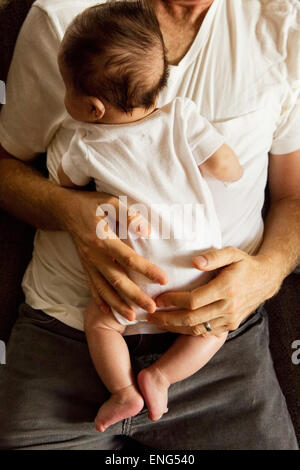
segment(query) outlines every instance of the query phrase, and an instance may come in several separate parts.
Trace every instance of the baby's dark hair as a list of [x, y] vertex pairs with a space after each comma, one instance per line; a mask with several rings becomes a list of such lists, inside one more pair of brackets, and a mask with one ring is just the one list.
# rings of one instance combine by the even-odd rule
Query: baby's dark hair
[[168, 66], [164, 42], [157, 18], [148, 0], [126, 1], [111, 1], [91, 7], [79, 14], [69, 26], [63, 39], [59, 54], [59, 64], [66, 69], [75, 90], [86, 95], [105, 99], [109, 103], [127, 113], [132, 112], [133, 108], [140, 107], [147, 109], [154, 105], [157, 95], [166, 86], [168, 78]]

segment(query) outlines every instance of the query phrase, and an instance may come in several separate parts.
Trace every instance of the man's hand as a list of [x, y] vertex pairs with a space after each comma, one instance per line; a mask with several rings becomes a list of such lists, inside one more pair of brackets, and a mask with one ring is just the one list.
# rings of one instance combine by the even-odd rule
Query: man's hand
[[[128, 298], [149, 312], [153, 312], [156, 307], [156, 303], [128, 278], [123, 268], [139, 272], [151, 280], [163, 284], [167, 284], [167, 277], [161, 269], [137, 254], [117, 237], [113, 232], [109, 238], [99, 239], [96, 234], [97, 227], [104, 221], [104, 217], [97, 212], [99, 205], [108, 204], [116, 208], [116, 220], [119, 218], [119, 200], [104, 193], [81, 191], [62, 187], [48, 180], [30, 166], [15, 158], [3, 149], [0, 144], [0, 206], [15, 216], [38, 228], [46, 230], [63, 230], [69, 232], [75, 243], [87, 275], [91, 290], [95, 299], [102, 308], [108, 309], [108, 305], [129, 319], [133, 318], [134, 312], [122, 298]], [[127, 213], [127, 224], [141, 236], [147, 236], [150, 227], [142, 220], [138, 214], [131, 214]], [[105, 222], [102, 227], [105, 232]]]
[[211, 334], [216, 334], [231, 330], [235, 330], [262, 302], [271, 297], [278, 291], [283, 280], [300, 262], [300, 150], [288, 154], [278, 155], [270, 155], [269, 166], [269, 182], [271, 205], [265, 224], [263, 242], [256, 256], [251, 256], [236, 248], [230, 247], [203, 253], [206, 263], [199, 257], [194, 258], [193, 263], [196, 268], [205, 271], [220, 270], [215, 278], [208, 283], [190, 292], [168, 293], [162, 295], [157, 298], [157, 305], [163, 307], [176, 306], [179, 310], [165, 312], [161, 311], [149, 316], [150, 320], [163, 329], [184, 334], [198, 335], [207, 333], [203, 323], [209, 321], [212, 328]]
[[218, 334], [237, 329], [241, 322], [245, 319], [265, 300], [269, 298], [279, 290], [282, 280], [279, 274], [272, 271], [267, 259], [262, 256], [251, 256], [234, 247], [227, 247], [222, 249], [208, 251], [193, 259], [193, 266], [202, 271], [210, 271], [219, 270], [217, 276], [209, 282], [190, 292], [176, 292], [164, 293], [156, 299], [157, 307], [177, 307], [179, 310], [169, 311], [161, 311], [148, 315], [149, 321], [153, 322], [160, 328], [176, 333], [197, 335], [208, 334], [203, 324], [208, 321], [212, 329], [211, 334]]
[[[130, 320], [134, 320], [134, 310], [129, 307], [124, 298], [129, 299], [148, 312], [154, 312], [156, 308], [155, 302], [130, 280], [125, 271], [129, 269], [140, 273], [152, 281], [162, 284], [167, 284], [167, 277], [163, 271], [145, 258], [137, 254], [127, 245], [119, 239], [109, 226], [104, 213], [99, 212], [99, 206], [105, 207], [107, 204], [115, 209], [116, 219], [119, 220], [119, 210], [122, 203], [116, 198], [104, 193], [87, 192], [71, 190], [66, 200], [65, 195], [60, 210], [63, 219], [61, 223], [73, 238], [86, 273], [92, 295], [100, 307], [107, 311], [111, 306], [119, 313]], [[136, 231], [136, 235], [143, 236], [149, 235], [150, 227], [138, 213], [131, 213], [123, 205], [123, 209], [127, 215], [127, 226]]]

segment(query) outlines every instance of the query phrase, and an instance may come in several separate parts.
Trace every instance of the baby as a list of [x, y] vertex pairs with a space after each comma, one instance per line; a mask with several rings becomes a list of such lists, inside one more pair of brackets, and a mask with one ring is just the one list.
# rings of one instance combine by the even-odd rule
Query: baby
[[[58, 172], [60, 183], [67, 187], [84, 186], [93, 178], [97, 189], [119, 197], [127, 196], [130, 206], [137, 204], [153, 214], [160, 224], [151, 223], [151, 235], [141, 238], [134, 237], [129, 230], [126, 242], [137, 252], [161, 267], [168, 276], [166, 288], [150, 282], [135, 272], [128, 272], [129, 277], [153, 299], [165, 290], [190, 290], [209, 280], [208, 273], [201, 273], [191, 266], [191, 259], [202, 250], [221, 247], [221, 234], [211, 195], [203, 176], [206, 173], [222, 181], [236, 181], [242, 176], [242, 169], [232, 149], [224, 143], [224, 139], [204, 117], [200, 116], [193, 102], [187, 99], [178, 98], [158, 109], [156, 105], [159, 93], [167, 85], [168, 67], [164, 43], [157, 19], [147, 1], [109, 2], [89, 8], [76, 17], [67, 30], [60, 48], [58, 63], [66, 87], [65, 100], [66, 109], [74, 120], [79, 121], [68, 150], [63, 156]], [[106, 314], [100, 311], [92, 299], [84, 312], [85, 331], [91, 356], [97, 372], [112, 396], [101, 406], [95, 420], [96, 429], [103, 432], [108, 426], [138, 413], [147, 405], [150, 419], [157, 420], [167, 411], [169, 386], [188, 377], [203, 367], [225, 342], [227, 334], [197, 336], [179, 335], [172, 345], [158, 360], [138, 374], [136, 381], [132, 370], [129, 353], [123, 334], [128, 325], [136, 324], [145, 333], [153, 332], [147, 322], [147, 313], [135, 305], [133, 318], [125, 318], [115, 312]], [[161, 222], [168, 231], [168, 236], [161, 232]], [[191, 216], [182, 218], [182, 208]], [[184, 225], [185, 235], [179, 233]]]

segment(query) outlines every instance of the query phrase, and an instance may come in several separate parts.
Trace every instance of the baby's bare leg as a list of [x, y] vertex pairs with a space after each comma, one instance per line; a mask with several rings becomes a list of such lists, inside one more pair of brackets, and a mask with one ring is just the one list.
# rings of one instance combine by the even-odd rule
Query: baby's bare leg
[[227, 333], [217, 336], [209, 335], [196, 337], [183, 335], [179, 336], [170, 348], [155, 362], [149, 367], [141, 371], [138, 376], [138, 383], [149, 411], [149, 418], [154, 421], [158, 420], [167, 409], [168, 397], [168, 389], [171, 384], [182, 380], [194, 374], [206, 364], [220, 348], [224, 343], [227, 337]]
[[103, 314], [95, 302], [91, 300], [84, 314], [85, 330], [90, 354], [96, 369], [101, 379], [112, 395], [100, 408], [96, 417], [95, 422], [96, 428], [102, 432], [109, 426], [121, 420], [135, 415], [143, 408], [144, 402], [142, 397], [137, 389], [131, 365], [129, 351], [122, 335], [124, 331], [124, 327], [118, 323], [112, 314]]

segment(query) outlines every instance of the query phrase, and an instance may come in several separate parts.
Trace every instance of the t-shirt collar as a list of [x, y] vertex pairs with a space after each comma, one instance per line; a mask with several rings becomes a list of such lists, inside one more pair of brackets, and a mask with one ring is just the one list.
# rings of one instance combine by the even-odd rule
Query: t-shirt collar
[[207, 40], [209, 36], [209, 32], [212, 24], [213, 19], [219, 6], [225, 0], [214, 0], [208, 11], [194, 40], [189, 50], [177, 65], [169, 65], [169, 67], [172, 72], [185, 70], [196, 58], [200, 50], [204, 47]]

